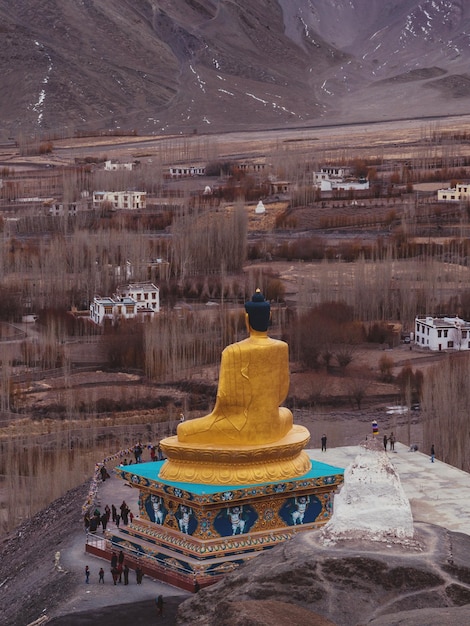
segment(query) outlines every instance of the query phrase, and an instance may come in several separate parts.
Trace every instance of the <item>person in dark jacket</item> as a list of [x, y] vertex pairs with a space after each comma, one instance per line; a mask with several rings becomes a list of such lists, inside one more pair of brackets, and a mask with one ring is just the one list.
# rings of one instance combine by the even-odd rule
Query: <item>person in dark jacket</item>
[[106, 513], [103, 513], [103, 514], [100, 519], [101, 519], [102, 529], [103, 527], [103, 534], [106, 530], [106, 529], [108, 521], [108, 517]]
[[117, 555], [114, 551], [111, 558], [111, 569], [112, 569], [117, 567], [118, 559]]

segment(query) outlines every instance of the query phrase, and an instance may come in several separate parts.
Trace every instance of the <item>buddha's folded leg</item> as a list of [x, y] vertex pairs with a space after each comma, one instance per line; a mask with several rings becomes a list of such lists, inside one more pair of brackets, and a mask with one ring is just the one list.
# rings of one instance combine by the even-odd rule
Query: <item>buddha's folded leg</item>
[[204, 442], [208, 437], [207, 433], [212, 429], [215, 417], [212, 413], [203, 417], [190, 420], [178, 424], [177, 429], [177, 437], [180, 442], [195, 442], [199, 443]]

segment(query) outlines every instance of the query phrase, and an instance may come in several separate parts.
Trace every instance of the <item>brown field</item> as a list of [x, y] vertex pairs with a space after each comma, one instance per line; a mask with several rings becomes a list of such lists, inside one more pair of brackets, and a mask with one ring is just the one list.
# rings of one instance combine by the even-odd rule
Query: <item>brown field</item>
[[[181, 410], [187, 419], [205, 414], [214, 404], [217, 382], [218, 363], [188, 365], [158, 383], [133, 370], [109, 371], [100, 341], [92, 336], [85, 339], [63, 337], [61, 345], [65, 364], [52, 373], [12, 365], [9, 371], [2, 365], [3, 397], [8, 386], [14, 397], [15, 413], [3, 399], [0, 429], [3, 462], [0, 482], [4, 531], [15, 523], [15, 516], [28, 516], [48, 501], [91, 475], [95, 461], [140, 439], [153, 442], [173, 432]], [[357, 310], [389, 291], [411, 300], [401, 323], [404, 332], [412, 331], [415, 312], [413, 295], [427, 285], [430, 306], [445, 302], [467, 290], [470, 269], [465, 263], [439, 255], [413, 259], [385, 257], [378, 262], [364, 258], [344, 263], [344, 251], [374, 247], [379, 239], [393, 246], [405, 232], [408, 243], [446, 248], [456, 241], [457, 248], [469, 234], [468, 214], [422, 199], [437, 187], [447, 187], [450, 181], [444, 176], [440, 182], [417, 182], [411, 195], [399, 189], [396, 195], [360, 199], [340, 198], [291, 208], [293, 196], [265, 199], [266, 214], [255, 215], [256, 200], [243, 203], [248, 217], [248, 245], [260, 247], [260, 258], [245, 264], [241, 274], [223, 278], [252, 286], [268, 275], [282, 282], [286, 310], [302, 312], [324, 301], [345, 301]], [[223, 136], [100, 138], [55, 141], [51, 154], [24, 156], [12, 147], [0, 149], [0, 165], [21, 176], [27, 167], [36, 169], [29, 181], [49, 177], [59, 184], [63, 173], [72, 171], [76, 159], [138, 159], [151, 177], [158, 162], [158, 177], [162, 177], [162, 164], [254, 159], [264, 161], [284, 179], [293, 180], [298, 188], [306, 184], [296, 173], [308, 163], [307, 171], [323, 162], [343, 163], [356, 159], [370, 159], [380, 163], [415, 162], [418, 179], [436, 162], [456, 168], [470, 157], [468, 142], [452, 139], [457, 132], [463, 135], [470, 129], [470, 116], [436, 122], [406, 122], [269, 132], [235, 133]], [[362, 440], [370, 431], [370, 420], [377, 419], [384, 430], [392, 431], [405, 443], [424, 441], [419, 411], [398, 416], [386, 414], [386, 407], [403, 403], [396, 382], [380, 382], [379, 361], [384, 354], [393, 361], [392, 375], [396, 376], [406, 364], [424, 373], [447, 355], [434, 355], [398, 342], [391, 350], [377, 344], [355, 345], [352, 361], [343, 372], [336, 366], [311, 372], [295, 361], [291, 365], [291, 385], [288, 401], [296, 420], [310, 427], [313, 447], [317, 447], [321, 433], [327, 432], [330, 445], [345, 445]], [[328, 261], [276, 260], [277, 248], [311, 238], [332, 251]], [[0, 325], [3, 359], [19, 359], [22, 340], [34, 341], [38, 338], [34, 325]], [[20, 265], [2, 277], [1, 286], [52, 284], [56, 277], [34, 266], [26, 272]], [[208, 181], [204, 178], [170, 183], [173, 191], [180, 185], [184, 197], [201, 190]], [[133, 233], [127, 254], [140, 254], [143, 241], [159, 235]], [[27, 235], [22, 248], [40, 249], [41, 232]], [[103, 241], [91, 234], [97, 248], [120, 244], [121, 234]], [[229, 216], [237, 204], [223, 201], [215, 212]], [[287, 228], [276, 228], [276, 219], [287, 213], [292, 220]], [[48, 482], [48, 490], [41, 491], [35, 487], [39, 473]], [[27, 495], [24, 503], [13, 502], [20, 485]], [[360, 385], [363, 392], [359, 409], [354, 390]], [[371, 316], [367, 322], [398, 320]], [[13, 245], [2, 259], [7, 267]], [[76, 248], [75, 257], [80, 258], [82, 248]], [[75, 279], [71, 275], [63, 285], [68, 285]]]

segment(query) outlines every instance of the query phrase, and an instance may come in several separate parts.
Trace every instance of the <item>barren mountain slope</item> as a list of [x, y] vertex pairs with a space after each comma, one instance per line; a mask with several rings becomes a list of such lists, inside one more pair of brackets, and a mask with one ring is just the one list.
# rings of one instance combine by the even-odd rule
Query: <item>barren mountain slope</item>
[[246, 128], [318, 124], [432, 115], [449, 115], [468, 111], [470, 77], [467, 72], [469, 54], [470, 5], [462, 0], [334, 0], [159, 0], [79, 0], [70, 3], [59, 0], [0, 0], [0, 55], [2, 70], [0, 77], [0, 136], [32, 130], [135, 128], [142, 132], [219, 131]]

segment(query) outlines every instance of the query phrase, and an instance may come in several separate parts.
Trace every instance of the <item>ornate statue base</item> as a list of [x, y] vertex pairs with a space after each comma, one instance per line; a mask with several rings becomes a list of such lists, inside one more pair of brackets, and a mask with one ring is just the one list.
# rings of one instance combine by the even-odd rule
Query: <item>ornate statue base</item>
[[[287, 540], [300, 531], [311, 530], [322, 526], [331, 518], [334, 493], [343, 480], [343, 469], [310, 460], [304, 451], [299, 457], [301, 462], [307, 461], [307, 470], [300, 476], [283, 479], [247, 480], [237, 484], [222, 483], [216, 484], [170, 480], [162, 477], [163, 468], [168, 462], [145, 463], [115, 468], [117, 476], [139, 491], [139, 515], [127, 526], [122, 527], [107, 536], [108, 549], [125, 551], [126, 557], [138, 561], [146, 573], [181, 588], [192, 590], [211, 584], [256, 555]], [[279, 447], [274, 446], [268, 456], [269, 460], [263, 472], [274, 471], [274, 455], [279, 453]], [[245, 471], [255, 471], [257, 465], [252, 461], [238, 468], [241, 481]], [[175, 459], [175, 469], [184, 465], [185, 458]], [[215, 471], [219, 472], [223, 460], [219, 456]], [[191, 467], [200, 470], [191, 458]], [[297, 431], [299, 439], [304, 435]]]
[[311, 468], [311, 462], [307, 454], [303, 451], [310, 438], [310, 432], [302, 426], [294, 425], [287, 435], [276, 443], [248, 446], [180, 443], [177, 436], [163, 439], [160, 444], [167, 458], [160, 472], [160, 479], [172, 481], [221, 485], [238, 485], [290, 479], [302, 476]]

